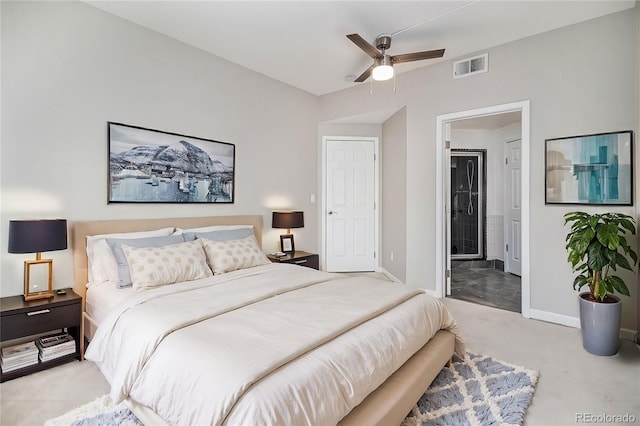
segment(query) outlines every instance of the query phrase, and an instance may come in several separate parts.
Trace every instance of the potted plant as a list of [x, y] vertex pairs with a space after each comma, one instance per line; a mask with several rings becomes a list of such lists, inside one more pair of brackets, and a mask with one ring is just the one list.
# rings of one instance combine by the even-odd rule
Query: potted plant
[[613, 294], [616, 292], [629, 297], [629, 291], [624, 281], [619, 277], [612, 274], [618, 267], [630, 270], [637, 264], [638, 258], [636, 253], [629, 245], [625, 237], [629, 233], [633, 235], [636, 231], [635, 220], [630, 216], [619, 213], [589, 214], [582, 212], [570, 212], [565, 215], [565, 225], [571, 222], [571, 231], [566, 238], [566, 247], [569, 261], [573, 271], [579, 274], [575, 279], [573, 286], [578, 291], [587, 285], [589, 291], [579, 294], [581, 329], [584, 349], [595, 355], [613, 355], [618, 351], [619, 335], [622, 308], [621, 299]]

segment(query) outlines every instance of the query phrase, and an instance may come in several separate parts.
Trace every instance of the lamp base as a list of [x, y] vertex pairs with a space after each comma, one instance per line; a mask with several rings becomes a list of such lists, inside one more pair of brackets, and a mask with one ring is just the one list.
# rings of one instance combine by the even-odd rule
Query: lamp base
[[47, 291], [44, 291], [44, 292], [25, 294], [24, 293], [23, 297], [25, 301], [29, 301], [42, 299], [46, 299], [53, 298], [55, 293]]
[[[36, 253], [36, 260], [28, 260], [24, 262], [24, 300], [28, 301], [49, 298], [53, 298], [54, 296], [52, 281], [53, 263], [53, 259], [42, 259], [40, 253]], [[36, 272], [39, 268], [43, 268], [40, 275], [45, 275], [46, 290], [34, 292], [31, 291], [32, 283], [32, 275], [34, 275], [32, 268]], [[34, 286], [34, 289], [38, 289], [38, 286]]]

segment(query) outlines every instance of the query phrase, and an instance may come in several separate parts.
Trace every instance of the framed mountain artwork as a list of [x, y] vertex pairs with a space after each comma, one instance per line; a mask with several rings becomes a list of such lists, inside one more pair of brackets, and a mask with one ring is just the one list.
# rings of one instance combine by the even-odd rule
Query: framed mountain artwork
[[235, 144], [150, 129], [113, 122], [108, 122], [108, 142], [109, 162], [108, 185], [108, 203], [234, 203]]

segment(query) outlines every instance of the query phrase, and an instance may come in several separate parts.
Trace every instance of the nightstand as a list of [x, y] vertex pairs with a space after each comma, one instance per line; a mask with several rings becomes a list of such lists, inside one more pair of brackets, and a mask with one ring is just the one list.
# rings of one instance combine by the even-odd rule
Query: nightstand
[[274, 263], [286, 263], [309, 267], [314, 269], [319, 270], [319, 255], [301, 251], [296, 251], [296, 252], [288, 254], [282, 257], [276, 257], [272, 255], [268, 255], [269, 260]]
[[55, 333], [65, 328], [70, 335], [75, 339], [76, 347], [75, 353], [63, 356], [50, 361], [42, 362], [17, 370], [1, 374], [0, 383], [52, 367], [74, 359], [81, 360], [80, 345], [80, 336], [82, 313], [82, 298], [68, 288], [65, 295], [56, 295], [50, 299], [42, 299], [25, 302], [22, 295], [2, 298], [0, 300], [0, 342], [33, 336], [46, 333]]

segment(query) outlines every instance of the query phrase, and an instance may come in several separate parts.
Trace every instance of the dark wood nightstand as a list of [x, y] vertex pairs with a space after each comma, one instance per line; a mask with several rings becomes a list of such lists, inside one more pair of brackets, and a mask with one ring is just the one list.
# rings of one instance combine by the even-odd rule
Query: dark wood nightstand
[[319, 255], [301, 251], [297, 251], [282, 257], [276, 257], [272, 255], [268, 255], [269, 260], [274, 263], [287, 263], [300, 265], [319, 270]]
[[0, 374], [0, 383], [9, 380], [49, 368], [63, 363], [73, 359], [81, 360], [80, 345], [80, 335], [82, 315], [82, 298], [68, 288], [65, 295], [56, 295], [50, 299], [43, 299], [25, 302], [22, 296], [5, 297], [0, 299], [0, 341], [3, 342], [50, 332], [54, 333], [66, 328], [68, 333], [75, 338], [76, 348], [75, 353], [63, 356], [50, 361], [42, 362], [21, 369]]

